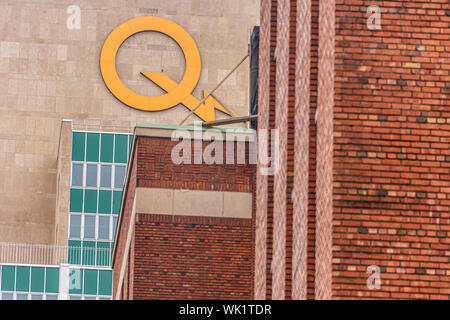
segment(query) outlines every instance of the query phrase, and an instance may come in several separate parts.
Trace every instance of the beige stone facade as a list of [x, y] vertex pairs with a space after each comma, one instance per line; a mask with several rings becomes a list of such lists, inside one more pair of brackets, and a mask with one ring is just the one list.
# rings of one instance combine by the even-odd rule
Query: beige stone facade
[[[99, 57], [103, 42], [115, 27], [131, 18], [147, 15], [159, 16], [176, 22], [189, 32], [198, 45], [202, 60], [202, 75], [193, 96], [200, 99], [204, 89], [209, 91], [247, 54], [249, 37], [253, 27], [259, 24], [259, 0], [111, 0], [107, 1], [15, 0], [0, 0], [0, 242], [55, 243], [55, 224], [63, 217], [55, 213], [58, 188], [59, 200], [67, 201], [67, 195], [57, 187], [58, 153], [61, 132], [67, 129], [62, 119], [72, 119], [75, 125], [132, 127], [138, 122], [178, 124], [188, 113], [188, 109], [181, 105], [165, 111], [152, 113], [135, 110], [119, 102], [107, 89], [100, 74]], [[180, 80], [184, 72], [184, 58], [176, 43], [164, 35], [146, 32], [131, 37], [123, 45], [118, 54], [117, 68], [122, 81], [132, 90], [145, 95], [159, 95], [163, 92], [142, 76], [139, 72], [164, 72], [176, 81]], [[214, 95], [220, 102], [240, 115], [248, 115], [248, 60], [224, 84]], [[80, 29], [69, 29], [66, 22], [72, 14], [66, 10], [73, 4], [80, 8]], [[58, 207], [61, 211], [68, 204], [58, 203]], [[193, 123], [194, 116], [187, 123]], [[61, 170], [68, 170], [60, 165]], [[66, 230], [58, 230], [63, 234]]]

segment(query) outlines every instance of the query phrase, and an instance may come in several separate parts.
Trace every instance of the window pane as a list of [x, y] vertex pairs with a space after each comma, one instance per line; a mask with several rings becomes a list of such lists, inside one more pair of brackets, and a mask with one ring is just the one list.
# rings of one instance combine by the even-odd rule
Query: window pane
[[83, 164], [72, 163], [72, 186], [81, 187], [83, 186]]
[[99, 273], [99, 295], [111, 295], [112, 293], [112, 271], [106, 270], [100, 270]]
[[46, 298], [46, 300], [57, 300], [57, 296], [55, 295], [47, 295]]
[[118, 188], [122, 189], [124, 185], [124, 183], [126, 172], [126, 167], [124, 166], [115, 166], [115, 181], [114, 188]]
[[84, 161], [85, 147], [85, 133], [79, 132], [74, 132], [73, 134], [72, 149], [72, 160], [75, 161]]
[[85, 270], [84, 287], [84, 294], [97, 295], [97, 284], [98, 270], [91, 270], [87, 269], [89, 270]]
[[100, 187], [103, 188], [111, 188], [111, 182], [112, 166], [110, 165], [102, 165], [101, 168], [101, 174]]
[[113, 163], [113, 144], [114, 136], [111, 134], [101, 134], [101, 149], [100, 158], [101, 162]]
[[86, 181], [86, 187], [97, 187], [97, 171], [98, 165], [91, 164], [87, 164]]
[[104, 242], [98, 241], [97, 244], [97, 265], [100, 266], [109, 266], [110, 264], [111, 249], [110, 248], [110, 242]]
[[30, 267], [24, 267], [18, 266], [17, 269], [16, 289], [16, 291], [25, 292], [29, 292], [29, 287], [30, 281], [29, 283], [30, 277]]
[[13, 294], [9, 293], [3, 293], [2, 296], [2, 300], [13, 300]]
[[94, 162], [98, 162], [99, 156], [99, 139], [100, 135], [97, 133], [88, 133], [87, 136], [86, 160], [87, 161]]
[[84, 227], [84, 238], [90, 239], [94, 239], [95, 237], [95, 216], [85, 216]]
[[76, 264], [81, 264], [81, 251], [82, 253], [81, 245], [81, 241], [68, 240], [69, 245], [68, 260], [69, 264], [73, 264], [78, 265]]
[[97, 211], [97, 195], [98, 191], [96, 190], [85, 190], [85, 194], [84, 211], [86, 213], [96, 213]]
[[43, 296], [42, 298], [42, 295], [32, 295], [31, 300], [42, 300]]
[[13, 266], [2, 266], [1, 281], [1, 290], [6, 291], [14, 291], [15, 289], [14, 285], [15, 283], [15, 267]]
[[98, 239], [103, 240], [109, 240], [110, 219], [109, 217], [101, 216], [99, 216], [99, 222], [98, 235]]
[[111, 214], [111, 200], [112, 194], [111, 190], [100, 190], [99, 193], [99, 206], [98, 213]]
[[113, 234], [112, 239], [116, 238], [115, 237], [116, 230], [117, 226], [117, 222], [118, 220], [117, 216], [114, 216], [113, 219]]
[[57, 268], [46, 268], [46, 283], [45, 292], [48, 293], [58, 293], [59, 291], [59, 269]]
[[122, 191], [114, 191], [113, 194], [113, 214], [119, 214], [121, 202], [122, 195]]
[[81, 216], [79, 215], [70, 215], [70, 238], [80, 238], [81, 236]]
[[70, 212], [75, 212], [80, 213], [82, 212], [83, 202], [83, 190], [81, 189], [71, 189], [70, 192]]
[[68, 299], [73, 300], [81, 300], [81, 297], [79, 296], [70, 296], [70, 298]]
[[17, 294], [16, 296], [16, 300], [28, 300], [28, 294]]
[[83, 265], [95, 265], [96, 253], [97, 253], [96, 250], [95, 246], [96, 242], [94, 241], [83, 241]]
[[82, 286], [83, 270], [77, 269], [71, 269], [69, 275], [69, 293], [74, 294], [81, 294], [82, 290]]
[[44, 273], [45, 269], [42, 267], [32, 267], [31, 274], [31, 292], [36, 292], [43, 293], [44, 291]]
[[114, 156], [115, 154], [114, 161], [116, 163], [127, 163], [127, 153], [128, 141], [128, 137], [127, 135], [123, 135], [117, 134], [119, 135], [115, 135], [115, 145]]
[[91, 297], [85, 296], [85, 300], [96, 300], [96, 297]]

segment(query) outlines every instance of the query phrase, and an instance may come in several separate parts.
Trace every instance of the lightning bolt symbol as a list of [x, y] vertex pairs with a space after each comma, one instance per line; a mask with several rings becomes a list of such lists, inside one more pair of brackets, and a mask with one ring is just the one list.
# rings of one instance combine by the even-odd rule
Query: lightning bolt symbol
[[[215, 110], [218, 110], [228, 115], [238, 117], [233, 111], [232, 114], [225, 109], [223, 105], [218, 102], [213, 96], [209, 96], [200, 107], [197, 108], [194, 113], [200, 118], [204, 121], [215, 121]], [[140, 73], [153, 82], [166, 92], [169, 92], [175, 88], [178, 84], [166, 75], [161, 73], [140, 72]], [[185, 106], [192, 111], [201, 102], [191, 94], [184, 99], [181, 103]], [[203, 98], [207, 96], [208, 92], [205, 90], [203, 90]]]

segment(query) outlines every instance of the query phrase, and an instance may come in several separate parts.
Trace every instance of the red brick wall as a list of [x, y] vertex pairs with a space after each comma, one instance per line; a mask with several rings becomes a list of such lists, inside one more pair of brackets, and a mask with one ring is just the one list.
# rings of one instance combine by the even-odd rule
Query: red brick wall
[[[131, 167], [130, 177], [127, 182], [127, 187], [125, 197], [125, 202], [121, 224], [117, 228], [117, 240], [115, 256], [112, 267], [113, 267], [113, 299], [117, 290], [120, 271], [123, 259], [129, 259], [129, 257], [124, 257], [124, 253], [127, 235], [134, 201], [136, 186], [136, 172], [137, 168], [136, 164], [135, 157], [131, 157], [130, 163]], [[128, 282], [129, 280], [128, 275], [130, 272], [127, 262], [127, 269], [125, 273], [126, 281], [124, 281], [123, 287], [125, 291], [122, 291], [122, 299], [128, 299], [132, 297], [128, 295]], [[130, 251], [134, 250], [132, 247]]]
[[[240, 219], [184, 217], [138, 214], [138, 218], [134, 232], [134, 241], [131, 250], [131, 260], [127, 265], [124, 298], [137, 299], [249, 299], [253, 298], [254, 268], [254, 219]], [[180, 142], [165, 138], [138, 136], [136, 142], [133, 166], [135, 170], [127, 197], [124, 217], [129, 219], [132, 207], [127, 204], [132, 203], [135, 187], [146, 188], [159, 188], [245, 192], [254, 192], [255, 184], [255, 165], [249, 164], [248, 155], [248, 146], [246, 146], [246, 164], [221, 165], [191, 164], [174, 165], [171, 158], [172, 147]], [[118, 252], [124, 252], [122, 238], [126, 237], [127, 220], [123, 225], [119, 239]], [[116, 259], [114, 266], [114, 288], [118, 287], [116, 281], [120, 259]], [[228, 151], [224, 148], [224, 160]], [[204, 142], [203, 147], [207, 146], [210, 142]], [[253, 196], [253, 209], [256, 200]]]
[[139, 220], [136, 226], [135, 273], [134, 299], [251, 299], [253, 294], [253, 265], [252, 252], [253, 248], [252, 233], [252, 221], [248, 219], [238, 219], [191, 217], [180, 217], [157, 215], [139, 215]]
[[[338, 0], [336, 11], [336, 60], [334, 177], [333, 298], [399, 298], [450, 299], [450, 105], [448, 95], [450, 91], [450, 17], [448, 0], [382, 1]], [[380, 5], [382, 30], [369, 30], [366, 25], [367, 17], [366, 8], [371, 5]], [[368, 290], [366, 269], [370, 264], [381, 267], [381, 289]]]
[[[308, 299], [314, 299], [315, 250], [315, 188], [316, 166], [316, 125], [314, 120], [317, 104], [318, 25], [319, 1], [312, 0], [311, 19], [311, 67], [310, 90], [310, 140], [309, 187], [308, 232]], [[288, 156], [287, 163], [288, 168], [287, 187], [286, 261], [286, 283], [285, 298], [290, 300], [292, 292], [292, 215], [293, 205], [291, 195], [293, 186], [294, 156], [294, 137], [295, 125], [294, 121], [295, 99], [295, 50], [296, 10], [296, 0], [290, 0], [290, 40], [289, 75], [288, 146], [287, 152]], [[277, 39], [277, 0], [272, 0], [271, 15], [271, 49], [272, 57], [270, 69], [269, 128], [275, 129], [275, 103], [276, 81], [276, 62], [273, 55], [275, 51]], [[267, 247], [267, 265], [266, 299], [272, 299], [272, 279], [271, 268], [273, 243], [272, 245], [273, 231], [273, 210], [274, 176], [268, 176]]]

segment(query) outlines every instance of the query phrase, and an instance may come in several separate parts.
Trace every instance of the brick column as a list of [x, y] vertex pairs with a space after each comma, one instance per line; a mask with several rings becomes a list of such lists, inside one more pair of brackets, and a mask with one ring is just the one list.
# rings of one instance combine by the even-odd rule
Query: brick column
[[335, 0], [321, 0], [319, 10], [319, 52], [318, 95], [318, 108], [316, 116], [317, 124], [317, 178], [316, 201], [316, 261], [315, 284], [315, 299], [331, 299], [332, 287], [332, 216], [333, 204], [332, 200], [333, 194], [333, 116], [334, 94], [334, 57], [335, 25]]

